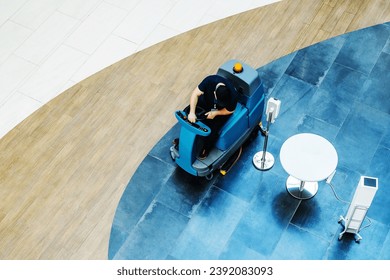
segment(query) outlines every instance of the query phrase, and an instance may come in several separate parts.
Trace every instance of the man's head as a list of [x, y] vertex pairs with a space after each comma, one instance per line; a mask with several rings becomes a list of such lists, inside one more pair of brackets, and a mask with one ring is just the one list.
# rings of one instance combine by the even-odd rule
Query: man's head
[[218, 103], [225, 104], [226, 104], [229, 99], [230, 95], [230, 91], [226, 85], [222, 83], [218, 83], [215, 90], [216, 100], [217, 98]]

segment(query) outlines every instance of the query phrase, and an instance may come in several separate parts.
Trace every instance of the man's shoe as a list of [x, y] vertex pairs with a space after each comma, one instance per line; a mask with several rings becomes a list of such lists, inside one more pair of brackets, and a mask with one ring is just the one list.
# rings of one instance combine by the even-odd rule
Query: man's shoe
[[179, 143], [179, 138], [175, 138], [173, 141], [173, 142], [175, 149], [177, 149], [178, 151]]

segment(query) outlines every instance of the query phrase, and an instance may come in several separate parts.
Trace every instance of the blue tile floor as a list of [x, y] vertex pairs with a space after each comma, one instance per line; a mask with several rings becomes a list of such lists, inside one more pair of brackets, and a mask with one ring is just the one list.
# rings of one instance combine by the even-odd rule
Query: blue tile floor
[[[252, 163], [252, 156], [262, 148], [264, 139], [261, 135], [244, 146], [240, 159], [227, 175], [215, 175], [211, 181], [189, 175], [175, 165], [169, 154], [170, 143], [180, 132], [176, 124], [155, 146], [140, 165], [124, 192], [117, 209], [112, 227], [108, 255], [109, 259], [300, 259], [308, 260], [338, 259], [390, 259], [390, 22], [336, 37], [290, 54], [258, 69], [266, 90], [266, 97], [276, 97], [282, 101], [281, 112], [275, 123], [271, 126], [268, 149], [275, 157], [275, 165], [271, 170], [264, 172], [257, 170]], [[304, 132], [317, 133], [332, 142], [338, 152], [339, 162], [332, 183], [341, 201], [336, 198], [328, 184], [319, 182], [319, 191], [312, 199], [299, 201], [288, 194], [285, 187], [287, 174], [281, 166], [279, 158], [280, 147], [289, 136]], [[343, 228], [338, 222], [339, 215], [345, 215], [348, 208], [347, 202], [351, 200], [361, 175], [379, 177], [379, 187], [360, 234], [364, 237], [360, 244], [356, 243], [352, 234], [345, 234], [341, 241], [337, 239]]]

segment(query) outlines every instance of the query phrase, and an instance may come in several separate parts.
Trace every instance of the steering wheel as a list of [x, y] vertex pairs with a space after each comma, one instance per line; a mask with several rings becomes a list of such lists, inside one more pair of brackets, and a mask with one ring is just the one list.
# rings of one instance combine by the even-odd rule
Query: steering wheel
[[[206, 110], [199, 106], [196, 106], [195, 113], [196, 117], [198, 121], [202, 121], [208, 118], [207, 117], [205, 114], [208, 112]], [[188, 115], [190, 111], [190, 106], [187, 106], [183, 111]]]
[[183, 110], [179, 110], [175, 112], [175, 115], [179, 122], [184, 126], [186, 132], [187, 131], [192, 131], [190, 132], [197, 134], [195, 135], [208, 136], [210, 133], [211, 129], [205, 124], [200, 122], [200, 124], [198, 121], [206, 120], [207, 116], [205, 115], [206, 111], [201, 107], [196, 107], [195, 113], [197, 118], [197, 122], [192, 123], [188, 120], [189, 106]]

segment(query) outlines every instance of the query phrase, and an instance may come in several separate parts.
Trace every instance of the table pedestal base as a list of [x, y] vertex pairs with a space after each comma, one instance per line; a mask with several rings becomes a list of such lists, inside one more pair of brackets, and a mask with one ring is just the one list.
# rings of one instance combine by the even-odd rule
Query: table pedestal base
[[288, 192], [294, 197], [298, 199], [309, 199], [313, 197], [316, 194], [318, 190], [318, 183], [316, 182], [305, 182], [297, 179], [292, 176], [289, 176], [286, 183], [286, 187]]

